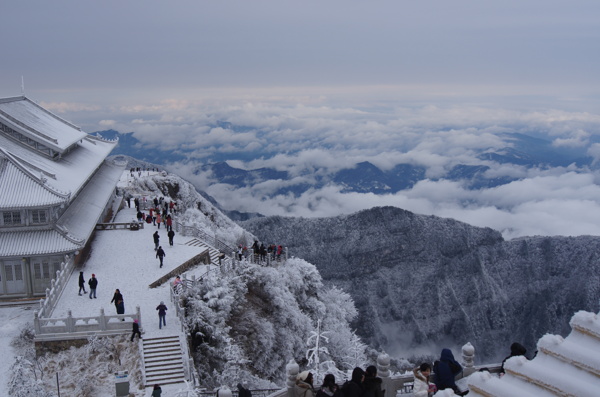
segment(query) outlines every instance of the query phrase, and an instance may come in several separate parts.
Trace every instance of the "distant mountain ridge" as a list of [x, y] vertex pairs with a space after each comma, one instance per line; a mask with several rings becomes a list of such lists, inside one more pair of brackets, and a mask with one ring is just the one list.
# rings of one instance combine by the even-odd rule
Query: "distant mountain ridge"
[[[401, 163], [388, 170], [382, 170], [370, 162], [364, 161], [332, 173], [316, 172], [312, 169], [305, 169], [296, 182], [288, 172], [271, 168], [245, 169], [233, 167], [216, 157], [196, 166], [193, 173], [206, 175], [213, 183], [229, 184], [237, 189], [269, 181], [283, 180], [290, 182], [268, 194], [271, 196], [291, 194], [299, 196], [311, 189], [317, 189], [329, 185], [339, 185], [343, 193], [351, 192], [380, 194], [393, 193], [412, 188], [417, 182], [427, 179], [436, 180], [443, 179], [462, 182], [468, 189], [490, 188], [514, 182], [519, 177], [509, 176], [490, 176], [486, 174], [490, 166], [483, 164], [455, 164], [443, 175], [433, 178], [426, 176], [427, 169], [420, 164]], [[476, 157], [483, 161], [490, 161], [500, 164], [512, 164], [532, 168], [565, 167], [573, 163], [580, 167], [592, 167], [593, 159], [580, 150], [554, 147], [550, 141], [518, 133], [503, 133], [497, 135], [506, 142], [505, 148], [481, 150]], [[112, 130], [96, 132], [106, 138], [119, 138], [119, 144], [112, 154], [130, 156], [148, 162], [165, 166], [177, 162], [196, 162], [192, 150], [164, 151], [157, 147], [145, 145], [134, 137], [133, 133], [122, 133]], [[219, 124], [230, 129], [228, 124]], [[252, 152], [245, 155], [252, 158]]]
[[355, 324], [360, 336], [372, 346], [382, 348], [391, 353], [403, 354], [418, 346], [437, 348], [450, 344], [461, 345], [469, 341], [476, 347], [478, 358], [488, 362], [506, 356], [511, 343], [517, 341], [525, 345], [532, 353], [538, 339], [548, 332], [566, 335], [569, 331], [568, 321], [577, 310], [596, 311], [600, 292], [600, 237], [530, 237], [505, 241], [499, 232], [486, 228], [478, 228], [450, 219], [419, 215], [395, 207], [379, 207], [345, 216], [312, 219], [275, 217], [258, 218], [239, 223], [262, 241], [288, 246], [289, 253], [316, 265], [324, 280], [345, 290], [352, 296], [360, 314]]

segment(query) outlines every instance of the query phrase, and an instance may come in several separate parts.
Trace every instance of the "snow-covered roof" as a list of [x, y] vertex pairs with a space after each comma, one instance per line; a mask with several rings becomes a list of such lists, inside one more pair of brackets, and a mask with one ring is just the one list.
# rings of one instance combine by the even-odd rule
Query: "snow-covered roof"
[[124, 165], [117, 165], [111, 162], [105, 162], [81, 192], [72, 202], [53, 228], [49, 230], [5, 231], [0, 233], [0, 256], [3, 257], [53, 254], [71, 252], [81, 249], [93, 231], [115, 186], [123, 173]]
[[22, 134], [58, 152], [62, 153], [79, 140], [85, 138], [87, 134], [74, 125], [64, 120], [38, 105], [24, 96], [0, 99], [0, 121]]
[[67, 230], [75, 239], [86, 240], [90, 236], [101, 215], [103, 210], [123, 172], [125, 165], [117, 165], [111, 162], [105, 162], [79, 195], [73, 201], [58, 221], [57, 225]]
[[570, 323], [572, 331], [565, 339], [560, 336], [547, 334], [538, 341], [538, 353], [532, 361], [522, 356], [516, 356], [507, 360], [504, 366], [506, 373], [501, 379], [491, 373], [481, 372], [473, 374], [469, 379], [470, 396], [507, 396], [537, 397], [563, 395], [584, 397], [599, 395], [600, 385], [600, 359], [598, 355], [600, 348], [600, 318], [597, 314], [581, 311], [573, 316]]
[[[53, 160], [14, 140], [0, 133], [0, 147], [10, 154], [21, 165], [29, 170], [32, 175], [40, 175], [47, 179], [46, 184], [53, 190], [65, 194], [70, 194], [73, 198], [83, 187], [89, 178], [102, 163], [116, 145], [117, 141], [107, 141], [87, 135], [78, 144], [76, 149], [67, 153], [57, 160]], [[35, 197], [34, 191], [25, 190], [22, 185], [9, 185], [13, 189], [17, 189], [22, 197], [30, 195]], [[0, 207], [4, 205], [0, 200]]]
[[56, 230], [36, 230], [34, 231], [0, 232], [0, 240], [2, 243], [0, 246], [0, 256], [5, 257], [12, 257], [48, 255], [73, 252], [81, 248], [81, 244], [78, 244], [68, 239]]
[[[68, 195], [63, 194], [52, 189], [45, 182], [46, 178], [40, 175], [36, 176], [16, 159], [0, 147], [0, 187], [0, 208], [7, 209], [17, 209], [31, 207], [45, 207], [59, 204], [68, 201]], [[22, 193], [27, 191], [27, 195]]]

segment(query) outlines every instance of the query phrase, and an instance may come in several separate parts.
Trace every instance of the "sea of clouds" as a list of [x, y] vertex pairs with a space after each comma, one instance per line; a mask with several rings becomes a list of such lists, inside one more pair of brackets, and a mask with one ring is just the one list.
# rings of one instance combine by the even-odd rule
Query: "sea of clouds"
[[[600, 235], [600, 179], [595, 162], [600, 160], [600, 114], [579, 110], [573, 103], [565, 107], [542, 105], [524, 107], [512, 101], [509, 106], [478, 100], [457, 102], [449, 99], [428, 102], [424, 100], [413, 101], [354, 96], [352, 101], [345, 99], [342, 91], [334, 95], [245, 95], [241, 97], [208, 96], [193, 99], [163, 100], [151, 104], [92, 106], [63, 103], [42, 104], [62, 115], [77, 116], [76, 122], [89, 132], [111, 129], [124, 133], [131, 132], [147, 150], [184, 154], [188, 160], [166, 166], [212, 196], [226, 209], [273, 215], [323, 217], [350, 213], [375, 206], [392, 205], [418, 213], [454, 218], [473, 225], [490, 227], [500, 231], [508, 238], [530, 235]], [[282, 187], [304, 182], [311, 183], [316, 175], [326, 175], [363, 161], [368, 161], [385, 171], [400, 163], [408, 163], [425, 167], [427, 179], [416, 184], [413, 188], [393, 194], [344, 193], [340, 186], [332, 185], [307, 191], [298, 197], [291, 195], [273, 195]], [[592, 167], [581, 168], [576, 166], [530, 168], [481, 160], [477, 156], [481, 151], [501, 149], [507, 145], [502, 133], [521, 133], [550, 141], [556, 149], [595, 158]], [[225, 160], [232, 166], [245, 169], [266, 167], [288, 171], [290, 179], [269, 181], [239, 188], [216, 181], [210, 173], [197, 173], [198, 164]], [[483, 165], [490, 166], [488, 177], [509, 176], [520, 180], [498, 187], [473, 191], [461, 184], [443, 179], [444, 174], [456, 164]]]

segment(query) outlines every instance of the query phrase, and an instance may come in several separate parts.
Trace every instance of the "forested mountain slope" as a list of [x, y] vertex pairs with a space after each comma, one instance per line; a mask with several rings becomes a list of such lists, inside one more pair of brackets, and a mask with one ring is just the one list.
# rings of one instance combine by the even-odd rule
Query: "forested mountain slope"
[[486, 228], [478, 228], [450, 219], [419, 215], [395, 207], [379, 207], [346, 216], [310, 219], [274, 217], [253, 219], [242, 223], [243, 227], [267, 243], [281, 244], [289, 248], [289, 253], [316, 265], [326, 283], [332, 283], [351, 294], [359, 312], [355, 324], [363, 340], [394, 355], [408, 357], [414, 354], [438, 354], [442, 346], [456, 347], [470, 341], [476, 348], [479, 362], [500, 359], [507, 355], [509, 345], [516, 340], [522, 343], [532, 352], [539, 337], [548, 332], [566, 335], [569, 330], [568, 322], [574, 312], [581, 310], [597, 311], [600, 294], [600, 237], [531, 237], [505, 241], [499, 232]]

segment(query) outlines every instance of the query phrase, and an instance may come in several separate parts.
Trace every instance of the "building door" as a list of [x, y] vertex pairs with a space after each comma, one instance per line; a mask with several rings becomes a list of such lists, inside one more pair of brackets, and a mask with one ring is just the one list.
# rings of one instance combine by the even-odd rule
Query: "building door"
[[4, 292], [7, 294], [13, 294], [26, 293], [25, 286], [23, 278], [23, 264], [19, 261], [4, 261], [4, 266], [5, 284], [6, 288]]

